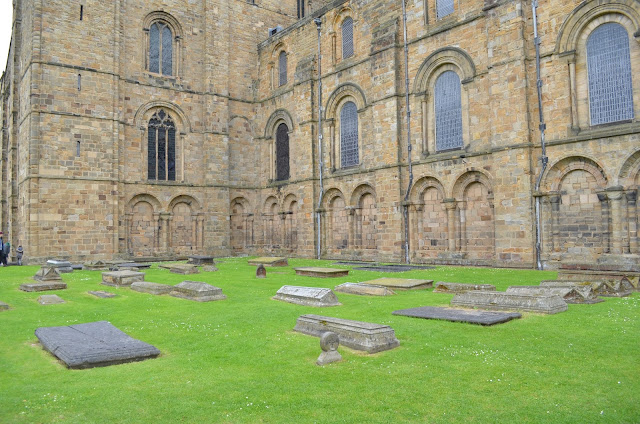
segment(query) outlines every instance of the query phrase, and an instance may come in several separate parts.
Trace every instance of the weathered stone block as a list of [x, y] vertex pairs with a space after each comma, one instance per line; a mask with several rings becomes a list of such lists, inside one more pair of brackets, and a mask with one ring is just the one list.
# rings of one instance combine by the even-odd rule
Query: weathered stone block
[[63, 299], [56, 295], [43, 295], [38, 297], [37, 301], [42, 305], [46, 305], [59, 304], [66, 303]]
[[259, 258], [252, 259], [248, 261], [248, 265], [258, 265], [262, 264], [265, 266], [275, 267], [288, 266], [288, 259], [284, 257], [261, 257]]
[[103, 261], [91, 261], [84, 264], [83, 263], [83, 268], [86, 270], [100, 270], [105, 271], [109, 270], [110, 265]]
[[393, 291], [386, 287], [377, 285], [373, 285], [362, 283], [345, 283], [335, 287], [334, 290], [338, 292], [360, 295], [381, 296], [389, 296], [395, 294]]
[[35, 275], [33, 278], [38, 281], [61, 281], [62, 279], [60, 273], [57, 268], [49, 266], [43, 266]]
[[172, 287], [174, 288], [169, 294], [174, 297], [182, 298], [202, 302], [221, 300], [226, 299], [226, 296], [222, 293], [222, 289], [203, 282], [191, 281], [184, 281]]
[[32, 283], [27, 283], [20, 285], [20, 291], [31, 292], [47, 291], [56, 290], [62, 290], [67, 289], [67, 284], [63, 282], [59, 281], [50, 281], [52, 282]]
[[300, 268], [295, 268], [296, 275], [315, 277], [324, 278], [339, 277], [348, 275], [349, 270], [343, 269], [327, 268], [315, 267], [304, 267]]
[[489, 292], [471, 291], [463, 293], [456, 294], [451, 301], [451, 305], [470, 308], [475, 308], [495, 310], [513, 310], [523, 312], [527, 312], [551, 314], [567, 311], [567, 304], [560, 296], [537, 296], [510, 294], [503, 292]]
[[198, 267], [194, 265], [183, 264], [181, 265], [174, 265], [170, 267], [170, 272], [173, 273], [184, 275], [196, 274], [200, 273]]
[[113, 271], [111, 272], [102, 272], [102, 284], [105, 285], [117, 287], [126, 286], [130, 286], [133, 282], [144, 281], [145, 273], [132, 271]]
[[324, 307], [341, 305], [334, 293], [329, 288], [318, 288], [294, 286], [286, 285], [279, 289], [273, 299], [307, 306]]
[[392, 314], [397, 315], [427, 319], [444, 320], [454, 322], [461, 322], [489, 326], [506, 322], [521, 317], [520, 313], [495, 312], [472, 310], [466, 310], [438, 307], [427, 307], [429, 306], [394, 311]]
[[434, 293], [463, 293], [469, 291], [496, 291], [496, 286], [489, 284], [473, 284], [461, 283], [441, 282], [437, 282], [435, 288]]
[[72, 265], [69, 261], [57, 260], [48, 260], [46, 264], [49, 266], [56, 268], [60, 273], [69, 273], [73, 272], [73, 268]]
[[6, 310], [10, 309], [9, 305], [5, 303], [0, 301], [0, 311], [2, 310]]
[[388, 287], [398, 290], [412, 290], [432, 288], [433, 284], [433, 280], [408, 279], [392, 278], [381, 278], [364, 282], [364, 284], [370, 285], [374, 285]]
[[196, 255], [192, 256], [188, 256], [188, 264], [199, 266], [202, 265], [214, 265], [214, 257], [212, 256], [200, 255]]
[[157, 295], [168, 294], [173, 288], [173, 286], [162, 284], [155, 283], [151, 282], [142, 281], [140, 282], [135, 282], [131, 284], [131, 289], [135, 291]]
[[603, 300], [598, 298], [590, 287], [586, 287], [581, 290], [573, 287], [555, 287], [533, 286], [512, 286], [507, 289], [506, 293], [538, 296], [545, 295], [553, 295], [560, 296], [566, 303], [577, 304], [590, 304], [602, 302]]

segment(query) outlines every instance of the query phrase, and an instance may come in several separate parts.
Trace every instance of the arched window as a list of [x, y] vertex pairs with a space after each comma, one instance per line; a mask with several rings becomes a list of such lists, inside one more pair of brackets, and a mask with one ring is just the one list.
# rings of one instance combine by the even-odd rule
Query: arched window
[[461, 87], [459, 76], [453, 71], [444, 71], [437, 79], [435, 85], [435, 119], [436, 141], [436, 150], [439, 151], [459, 148], [463, 147], [462, 126]]
[[160, 74], [167, 76], [173, 75], [173, 35], [171, 30], [165, 22], [161, 21], [156, 21], [150, 26], [149, 33], [149, 72]]
[[305, 16], [305, 0], [297, 0], [297, 15], [298, 19], [304, 18]]
[[591, 125], [597, 125], [634, 119], [633, 101], [631, 65], [628, 33], [624, 27], [616, 23], [606, 23], [595, 29], [589, 36], [587, 43], [587, 53]]
[[279, 55], [279, 86], [285, 85], [287, 82], [287, 56], [286, 54], [283, 50]]
[[437, 16], [438, 20], [454, 12], [454, 0], [436, 0]]
[[290, 176], [289, 151], [289, 130], [286, 124], [282, 123], [277, 127], [276, 134], [276, 180], [279, 181], [288, 180]]
[[353, 20], [351, 17], [347, 17], [342, 24], [342, 58], [345, 59], [350, 57], [354, 55], [353, 25]]
[[148, 125], [148, 179], [152, 180], [175, 181], [176, 132], [176, 128], [172, 119], [164, 110], [160, 109], [151, 118]]
[[340, 114], [340, 141], [341, 167], [348, 167], [358, 165], [359, 161], [358, 134], [358, 121], [357, 108], [354, 102], [348, 101], [342, 108]]

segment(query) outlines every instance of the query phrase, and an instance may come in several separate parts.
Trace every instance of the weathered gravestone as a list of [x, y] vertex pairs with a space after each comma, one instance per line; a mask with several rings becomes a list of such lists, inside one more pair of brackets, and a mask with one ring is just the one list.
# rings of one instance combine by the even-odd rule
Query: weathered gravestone
[[91, 261], [84, 264], [83, 263], [83, 268], [86, 270], [98, 270], [105, 271], [109, 270], [109, 264], [103, 261], [99, 260], [97, 261]]
[[0, 301], [0, 311], [5, 310], [6, 310], [10, 309], [9, 305], [5, 303]]
[[217, 272], [218, 270], [218, 268], [214, 265], [204, 265], [202, 269], [203, 272]]
[[90, 294], [99, 298], [112, 298], [117, 296], [118, 295], [109, 292], [103, 291], [89, 291], [88, 294]]
[[49, 266], [43, 266], [37, 272], [33, 278], [38, 281], [62, 281], [61, 276], [57, 268]]
[[329, 288], [320, 288], [293, 286], [285, 285], [279, 289], [273, 299], [301, 305], [320, 307], [337, 306], [341, 304], [334, 293]]
[[471, 291], [469, 292], [456, 294], [451, 301], [451, 306], [496, 310], [513, 310], [521, 312], [528, 312], [548, 314], [552, 314], [567, 311], [567, 304], [560, 296], [537, 296], [510, 294], [503, 292], [493, 292]]
[[172, 265], [169, 269], [171, 273], [174, 273], [184, 275], [196, 274], [200, 273], [200, 272], [197, 266], [193, 265], [185, 264], [180, 264], [176, 265]]
[[200, 266], [198, 265], [214, 265], [214, 257], [212, 256], [199, 255], [195, 255], [193, 256], [189, 256], [188, 259], [188, 264]]
[[135, 361], [139, 361], [157, 357], [161, 353], [158, 349], [151, 345], [135, 339], [118, 329], [107, 321], [100, 321], [91, 323], [57, 327], [43, 327], [36, 329], [35, 334], [44, 348], [63, 362], [68, 368], [81, 369], [113, 365]]
[[602, 302], [603, 300], [598, 298], [593, 292], [590, 287], [580, 290], [570, 287], [554, 287], [532, 286], [512, 286], [507, 289], [506, 293], [529, 295], [537, 296], [544, 295], [556, 295], [561, 297], [566, 303], [577, 304], [590, 304]]
[[375, 353], [395, 348], [400, 344], [395, 336], [395, 332], [390, 326], [372, 323], [349, 320], [337, 318], [307, 314], [299, 317], [293, 330], [320, 338], [325, 332], [330, 331], [338, 334], [341, 344], [356, 350], [364, 351], [368, 353]]
[[169, 294], [174, 297], [175, 297], [203, 302], [213, 301], [226, 299], [226, 296], [222, 293], [222, 289], [203, 282], [191, 281], [184, 281], [172, 287], [174, 288]]
[[248, 261], [248, 265], [259, 265], [261, 264], [265, 266], [276, 267], [288, 266], [288, 262], [287, 258], [283, 257], [262, 257], [258, 258], [252, 259]]
[[53, 259], [52, 260], [48, 260], [46, 264], [55, 268], [57, 268], [60, 273], [69, 273], [73, 272], [73, 268], [71, 263], [68, 261]]
[[144, 281], [145, 273], [132, 271], [113, 271], [111, 272], [102, 272], [102, 284], [115, 287], [130, 286], [133, 282]]
[[328, 331], [323, 334], [320, 338], [320, 345], [323, 352], [321, 354], [317, 359], [316, 364], [322, 366], [327, 365], [331, 363], [341, 361], [342, 357], [337, 350], [339, 343], [339, 337], [336, 333]]
[[444, 320], [454, 322], [459, 322], [489, 326], [507, 322], [513, 319], [521, 318], [521, 314], [513, 312], [494, 312], [474, 310], [467, 310], [438, 307], [431, 307], [427, 306], [394, 311], [392, 315], [398, 315], [425, 319]]
[[266, 278], [266, 269], [263, 264], [261, 264], [257, 266], [256, 271], [256, 278]]
[[42, 305], [46, 305], [59, 304], [66, 303], [63, 299], [56, 295], [43, 295], [38, 297], [37, 301]]
[[396, 294], [387, 287], [362, 283], [351, 283], [347, 282], [337, 286], [334, 289], [335, 291], [345, 293], [359, 295], [382, 296], [388, 296]]
[[494, 285], [486, 284], [473, 284], [463, 283], [441, 282], [437, 282], [435, 288], [434, 293], [463, 293], [469, 291], [496, 291], [496, 287]]
[[49, 282], [31, 283], [25, 283], [20, 285], [19, 290], [27, 292], [38, 292], [43, 291], [62, 290], [67, 289], [67, 284], [61, 281], [47, 281]]
[[433, 280], [408, 279], [394, 278], [380, 278], [375, 280], [365, 281], [364, 284], [381, 286], [388, 287], [398, 290], [411, 290], [424, 289], [431, 288], [433, 284]]
[[299, 268], [294, 269], [297, 275], [315, 277], [324, 278], [339, 277], [348, 275], [349, 270], [345, 269], [325, 268], [319, 267], [303, 267]]
[[173, 290], [173, 286], [150, 282], [143, 281], [139, 282], [135, 282], [131, 284], [131, 289], [135, 291], [157, 295], [166, 294]]

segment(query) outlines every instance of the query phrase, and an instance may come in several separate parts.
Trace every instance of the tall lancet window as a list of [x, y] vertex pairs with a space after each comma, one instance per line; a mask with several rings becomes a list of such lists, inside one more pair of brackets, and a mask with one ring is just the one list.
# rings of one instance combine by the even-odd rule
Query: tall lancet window
[[342, 108], [340, 114], [340, 143], [341, 165], [342, 168], [358, 165], [359, 163], [359, 151], [358, 140], [359, 136], [358, 131], [358, 121], [357, 108], [354, 102], [348, 101]]
[[276, 133], [276, 180], [281, 181], [288, 180], [290, 176], [289, 147], [289, 130], [286, 124], [283, 123], [278, 126]]
[[279, 86], [285, 85], [287, 82], [287, 56], [286, 54], [283, 50], [279, 55]]
[[161, 21], [157, 21], [150, 26], [149, 33], [149, 72], [160, 74], [167, 76], [173, 76], [173, 35], [171, 30], [167, 24]]
[[444, 71], [437, 79], [435, 85], [435, 119], [436, 141], [436, 150], [440, 151], [461, 148], [463, 143], [461, 96], [461, 86], [460, 79], [456, 73], [452, 71]]
[[148, 124], [148, 180], [175, 181], [176, 171], [175, 173], [176, 139], [176, 127], [171, 117], [165, 111], [161, 109], [153, 115]]
[[353, 25], [353, 20], [351, 17], [347, 17], [342, 24], [342, 55], [343, 59], [349, 58], [354, 55]]

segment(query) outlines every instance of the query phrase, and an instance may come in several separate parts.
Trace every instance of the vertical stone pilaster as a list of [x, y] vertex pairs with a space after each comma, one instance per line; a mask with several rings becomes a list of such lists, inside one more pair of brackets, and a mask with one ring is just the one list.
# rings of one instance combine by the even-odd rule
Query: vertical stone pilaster
[[466, 217], [466, 213], [467, 201], [459, 201], [458, 204], [458, 220], [459, 236], [459, 240], [458, 251], [463, 252], [467, 252], [468, 237], [467, 239]]
[[357, 221], [356, 216], [356, 209], [353, 207], [346, 207], [347, 211], [348, 226], [349, 230], [348, 229], [349, 235], [347, 245], [349, 249], [357, 248], [357, 244], [355, 238]]
[[608, 197], [606, 193], [598, 193], [597, 195], [599, 200], [601, 204], [602, 218], [602, 226], [606, 229], [602, 235], [603, 239], [603, 253], [611, 253], [611, 231], [612, 227], [611, 223], [610, 204], [609, 205]]
[[611, 253], [616, 254], [623, 254], [623, 233], [622, 210], [622, 206], [623, 192], [617, 188], [613, 189], [608, 189], [606, 193], [610, 204], [611, 224], [611, 234], [612, 238], [611, 243]]
[[133, 223], [133, 214], [131, 213], [126, 213], [125, 216], [125, 234], [126, 250], [125, 254], [132, 255], [133, 251], [132, 250], [131, 231]]
[[638, 240], [637, 199], [637, 191], [630, 191], [626, 193], [627, 205], [628, 216], [629, 230], [629, 253], [636, 254], [640, 253], [638, 246], [639, 242]]
[[443, 200], [447, 213], [447, 223], [448, 245], [448, 251], [452, 253], [457, 251], [456, 234], [456, 209], [457, 205], [455, 199], [447, 199]]
[[558, 193], [553, 195], [549, 196], [549, 201], [551, 205], [551, 241], [553, 248], [553, 252], [560, 252], [559, 238], [560, 234], [560, 223], [559, 208], [561, 201], [561, 197]]
[[160, 213], [154, 213], [153, 216], [154, 230], [153, 249], [153, 253], [157, 253], [160, 249], [160, 237], [162, 228], [162, 224], [160, 216]]
[[428, 143], [428, 100], [426, 95], [421, 102], [422, 124], [422, 154], [426, 156], [429, 154]]

